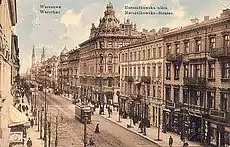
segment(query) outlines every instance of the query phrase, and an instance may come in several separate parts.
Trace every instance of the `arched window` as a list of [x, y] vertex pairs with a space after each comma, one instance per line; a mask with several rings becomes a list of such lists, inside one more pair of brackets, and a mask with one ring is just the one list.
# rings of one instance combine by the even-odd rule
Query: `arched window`
[[112, 63], [112, 54], [110, 52], [108, 55], [108, 63]]

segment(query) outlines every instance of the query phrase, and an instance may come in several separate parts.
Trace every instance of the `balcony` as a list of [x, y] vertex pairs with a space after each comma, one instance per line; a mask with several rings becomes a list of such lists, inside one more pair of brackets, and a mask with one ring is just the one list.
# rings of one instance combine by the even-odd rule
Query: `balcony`
[[219, 48], [211, 48], [210, 51], [210, 56], [213, 58], [230, 57], [230, 47], [221, 47]]
[[134, 80], [133, 76], [125, 76], [125, 81], [126, 81], [130, 83], [134, 82]]
[[148, 84], [152, 83], [151, 82], [151, 77], [149, 76], [142, 76], [141, 78], [141, 82]]
[[183, 54], [181, 53], [176, 54], [168, 53], [167, 53], [166, 57], [166, 61], [182, 61], [183, 59]]
[[184, 77], [184, 85], [191, 86], [206, 86], [206, 78], [194, 77]]
[[214, 117], [219, 118], [225, 119], [226, 115], [226, 112], [225, 111], [217, 110], [210, 110], [210, 116]]

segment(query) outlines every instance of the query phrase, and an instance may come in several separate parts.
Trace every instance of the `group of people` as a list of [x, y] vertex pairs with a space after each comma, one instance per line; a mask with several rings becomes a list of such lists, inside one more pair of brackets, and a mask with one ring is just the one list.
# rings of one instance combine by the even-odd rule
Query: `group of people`
[[[173, 139], [170, 135], [169, 140], [169, 147], [172, 147], [173, 143]], [[183, 147], [188, 147], [189, 144], [184, 140], [183, 141]]]

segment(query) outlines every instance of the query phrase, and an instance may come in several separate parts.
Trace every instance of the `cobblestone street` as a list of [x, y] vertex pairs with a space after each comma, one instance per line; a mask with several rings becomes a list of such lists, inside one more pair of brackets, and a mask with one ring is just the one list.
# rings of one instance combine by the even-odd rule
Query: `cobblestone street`
[[[103, 146], [104, 147], [134, 147], [132, 146], [139, 147], [150, 147], [159, 146], [146, 139], [119, 126], [111, 122], [97, 114], [92, 116], [92, 123], [87, 125], [87, 132], [88, 136], [93, 135], [93, 139], [95, 143], [95, 146], [99, 147]], [[70, 101], [65, 99], [62, 97], [54, 95], [48, 93], [47, 95], [48, 107], [48, 111], [51, 112], [52, 119], [54, 118], [55, 115], [59, 114], [59, 117], [62, 113], [63, 117], [63, 121], [60, 125], [58, 146], [70, 147], [71, 146], [83, 146], [83, 124], [74, 118], [74, 105]], [[100, 133], [95, 135], [94, 131], [95, 127], [98, 122], [100, 126]], [[51, 123], [52, 129], [52, 138], [54, 138], [55, 133], [54, 135], [55, 120], [52, 120], [53, 125]], [[44, 100], [44, 93], [38, 92], [38, 97]]]

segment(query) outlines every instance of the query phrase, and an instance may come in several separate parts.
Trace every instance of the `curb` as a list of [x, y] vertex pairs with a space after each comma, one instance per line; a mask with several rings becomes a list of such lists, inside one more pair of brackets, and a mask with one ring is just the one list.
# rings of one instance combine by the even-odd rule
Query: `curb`
[[135, 134], [137, 134], [137, 135], [142, 137], [154, 143], [160, 147], [161, 147], [163, 146], [159, 145], [159, 143], [152, 139], [150, 139], [150, 138], [143, 135], [137, 132], [127, 128], [124, 126], [120, 124], [115, 122], [115, 121], [108, 118], [104, 116], [100, 115], [100, 116], [109, 121], [117, 125], [118, 125], [123, 128]]

